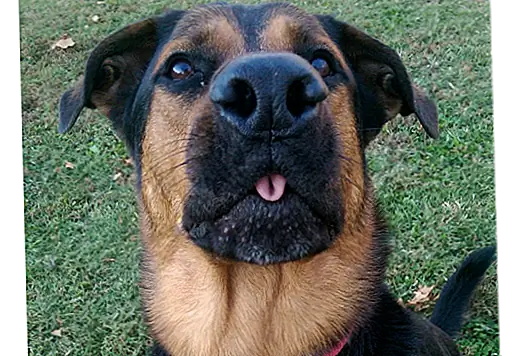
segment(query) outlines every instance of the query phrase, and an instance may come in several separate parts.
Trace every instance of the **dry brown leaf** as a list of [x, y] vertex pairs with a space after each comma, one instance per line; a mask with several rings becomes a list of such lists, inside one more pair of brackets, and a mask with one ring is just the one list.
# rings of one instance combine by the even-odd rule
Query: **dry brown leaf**
[[124, 175], [120, 172], [119, 172], [115, 174], [112, 179], [115, 181], [117, 181]]
[[134, 162], [132, 158], [130, 157], [124, 160], [125, 165], [129, 166], [133, 166], [134, 164]]
[[405, 307], [405, 304], [402, 298], [399, 298], [397, 301], [399, 305], [402, 305], [400, 306]]
[[54, 330], [50, 333], [54, 336], [61, 337], [62, 335], [62, 330], [61, 328], [59, 329]]
[[74, 169], [75, 168], [75, 164], [72, 163], [68, 161], [65, 162], [65, 167], [70, 169]]
[[52, 49], [60, 48], [62, 49], [66, 49], [74, 46], [76, 44], [75, 43], [69, 35], [65, 34], [52, 46]]
[[406, 303], [407, 306], [411, 306], [418, 310], [423, 309], [427, 307], [429, 302], [435, 300], [435, 295], [431, 294], [435, 286], [428, 287], [420, 285], [418, 289], [414, 294], [414, 297]]

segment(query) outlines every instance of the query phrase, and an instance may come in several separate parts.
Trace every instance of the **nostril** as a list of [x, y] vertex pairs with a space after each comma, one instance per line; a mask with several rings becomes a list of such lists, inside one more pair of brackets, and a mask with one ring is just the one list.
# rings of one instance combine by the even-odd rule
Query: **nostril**
[[305, 113], [314, 109], [318, 103], [324, 100], [328, 94], [328, 89], [322, 81], [310, 76], [293, 82], [289, 87], [287, 93], [287, 108], [293, 117], [300, 117]]
[[305, 87], [302, 81], [295, 81], [289, 86], [287, 94], [287, 108], [290, 113], [293, 117], [299, 117], [305, 112], [313, 108], [315, 105], [310, 105], [303, 100], [304, 98]]
[[255, 111], [257, 103], [255, 92], [252, 88], [246, 81], [239, 79], [231, 79], [218, 94], [212, 96], [212, 100], [221, 107], [224, 113], [246, 119]]

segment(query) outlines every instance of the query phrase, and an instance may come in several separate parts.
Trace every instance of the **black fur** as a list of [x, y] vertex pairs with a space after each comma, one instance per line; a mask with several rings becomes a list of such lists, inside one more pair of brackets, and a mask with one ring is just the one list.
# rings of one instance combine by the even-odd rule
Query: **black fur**
[[[310, 121], [302, 134], [296, 137], [276, 142], [249, 139], [238, 133], [236, 129], [225, 120], [215, 122], [212, 136], [205, 145], [206, 140], [191, 140], [188, 157], [199, 157], [188, 162], [188, 173], [193, 185], [192, 193], [188, 198], [185, 208], [183, 225], [199, 246], [227, 257], [262, 264], [281, 262], [297, 259], [319, 252], [329, 246], [342, 229], [342, 213], [344, 209], [339, 188], [339, 160], [334, 131], [329, 120]], [[271, 172], [281, 173], [292, 185], [279, 202], [268, 204], [251, 191], [257, 179]], [[206, 131], [199, 132], [196, 126], [193, 132], [195, 136], [208, 135]], [[275, 232], [279, 238], [271, 239], [266, 237]], [[202, 126], [206, 120], [199, 120]]]
[[469, 255], [454, 274], [450, 277], [443, 289], [440, 297], [433, 311], [430, 321], [446, 332], [450, 337], [455, 338], [461, 327], [462, 327], [464, 314], [468, 309], [471, 298], [476, 288], [481, 281], [485, 273], [495, 259], [496, 246], [491, 246], [476, 251]]

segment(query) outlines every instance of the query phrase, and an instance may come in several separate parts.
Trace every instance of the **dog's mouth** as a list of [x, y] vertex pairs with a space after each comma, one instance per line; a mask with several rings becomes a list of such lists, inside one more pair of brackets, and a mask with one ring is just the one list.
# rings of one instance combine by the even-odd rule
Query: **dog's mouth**
[[339, 232], [338, 227], [325, 219], [310, 207], [287, 183], [287, 179], [279, 174], [268, 174], [257, 181], [254, 187], [227, 212], [213, 219], [209, 219], [193, 225], [189, 231], [191, 239], [202, 248], [224, 258], [263, 265], [298, 260], [319, 253], [328, 247]]
[[221, 258], [262, 265], [287, 262], [310, 257], [328, 248], [342, 231], [345, 213], [341, 186], [340, 157], [337, 136], [331, 119], [325, 115], [311, 121], [296, 135], [289, 137], [247, 137], [223, 120], [216, 120], [211, 116], [197, 120], [189, 140], [187, 163], [187, 173], [191, 186], [185, 202], [182, 224], [192, 241], [201, 248]]
[[[239, 136], [227, 135], [226, 142], [221, 138], [218, 142], [226, 147], [226, 151], [218, 150], [220, 146], [210, 145], [207, 150], [198, 145], [191, 153], [201, 158], [191, 160], [188, 169], [193, 186], [184, 209], [183, 225], [193, 242], [205, 250], [223, 258], [262, 265], [294, 261], [315, 255], [329, 247], [341, 231], [344, 217], [344, 209], [339, 180], [339, 166], [335, 152], [334, 135], [321, 135], [311, 132], [306, 136], [265, 144], [265, 142], [245, 140]], [[229, 157], [240, 160], [240, 164]]]

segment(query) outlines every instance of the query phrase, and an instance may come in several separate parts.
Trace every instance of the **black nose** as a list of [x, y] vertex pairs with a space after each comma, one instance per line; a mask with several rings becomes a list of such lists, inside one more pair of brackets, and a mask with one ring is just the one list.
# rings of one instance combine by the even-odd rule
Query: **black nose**
[[307, 61], [297, 55], [289, 53], [258, 53], [240, 57], [232, 61], [221, 71], [216, 75], [210, 88], [210, 98], [220, 111], [220, 116], [233, 124], [245, 135], [253, 135], [267, 131], [271, 131], [275, 135], [289, 135], [295, 132], [305, 122], [315, 116], [317, 105], [327, 97], [328, 89], [322, 78]]

